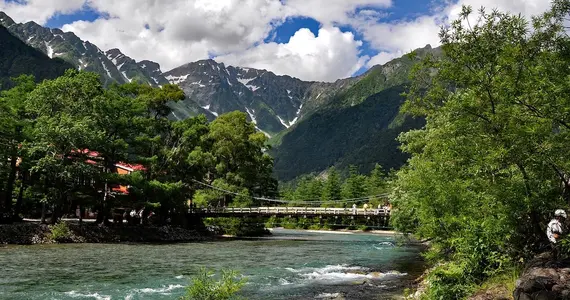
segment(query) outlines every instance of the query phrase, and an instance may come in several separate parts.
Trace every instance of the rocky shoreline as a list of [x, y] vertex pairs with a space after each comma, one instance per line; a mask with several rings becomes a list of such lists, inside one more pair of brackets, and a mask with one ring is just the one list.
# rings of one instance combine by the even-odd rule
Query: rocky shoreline
[[[74, 243], [165, 243], [188, 242], [195, 242], [211, 240], [220, 238], [206, 231], [201, 231], [169, 226], [99, 226], [95, 224], [82, 224], [82, 225], [70, 223], [68, 226], [70, 234], [63, 242]], [[15, 223], [0, 225], [0, 245], [6, 244], [23, 245], [55, 243], [51, 236], [51, 231], [48, 225], [37, 223]]]

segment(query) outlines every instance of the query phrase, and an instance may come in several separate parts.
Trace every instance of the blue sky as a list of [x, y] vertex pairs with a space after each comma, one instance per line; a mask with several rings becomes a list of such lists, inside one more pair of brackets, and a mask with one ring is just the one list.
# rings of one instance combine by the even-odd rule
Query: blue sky
[[495, 8], [528, 16], [548, 9], [550, 0], [246, 0], [170, 0], [166, 1], [144, 0], [52, 0], [0, 0], [0, 8], [18, 22], [35, 21], [42, 25], [74, 32], [83, 40], [88, 40], [103, 50], [118, 48], [127, 55], [137, 60], [149, 59], [160, 63], [164, 71], [198, 59], [212, 58], [230, 65], [267, 69], [279, 74], [286, 74], [306, 80], [331, 81], [361, 73], [376, 64], [381, 64], [427, 44], [437, 46], [439, 42], [438, 33], [440, 27], [454, 17], [462, 4]]

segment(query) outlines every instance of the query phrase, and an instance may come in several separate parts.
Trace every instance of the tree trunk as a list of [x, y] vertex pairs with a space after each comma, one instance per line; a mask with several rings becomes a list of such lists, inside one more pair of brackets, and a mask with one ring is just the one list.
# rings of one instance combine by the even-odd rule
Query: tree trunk
[[11, 215], [12, 203], [12, 195], [17, 172], [17, 161], [18, 157], [16, 151], [16, 149], [12, 149], [12, 152], [10, 166], [10, 172], [6, 183], [6, 187], [4, 197], [5, 197], [4, 202], [5, 213], [8, 215]]
[[46, 220], [46, 204], [44, 203], [42, 203], [42, 210], [41, 219], [41, 223], [44, 224], [46, 223], [45, 218]]
[[50, 224], [56, 224], [59, 218], [59, 215], [60, 205], [54, 205], [53, 208], [52, 216], [51, 217]]
[[20, 187], [16, 204], [14, 212], [14, 219], [19, 219], [19, 215], [21, 211], [21, 208], [23, 200], [24, 187], [25, 187], [24, 181], [24, 177], [22, 175], [22, 181]]
[[78, 219], [79, 217], [79, 223], [81, 227], [83, 223], [83, 219], [84, 209], [83, 207], [80, 203], [79, 205], [79, 214]]

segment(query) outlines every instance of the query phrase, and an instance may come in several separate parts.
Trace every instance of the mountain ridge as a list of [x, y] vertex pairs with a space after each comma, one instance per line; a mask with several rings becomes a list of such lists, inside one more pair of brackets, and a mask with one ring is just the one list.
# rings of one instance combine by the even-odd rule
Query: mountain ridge
[[[376, 138], [361, 128], [362, 132], [345, 132], [343, 128], [356, 128], [343, 115], [351, 115], [380, 130], [372, 131], [377, 135], [393, 140], [397, 134], [387, 134], [394, 128], [388, 128], [385, 118], [394, 119], [401, 102], [400, 95], [382, 91], [405, 85], [415, 60], [407, 56], [398, 58], [381, 65], [374, 66], [361, 75], [341, 79], [331, 82], [304, 81], [288, 75], [278, 75], [270, 71], [243, 67], [227, 66], [212, 59], [206, 59], [187, 63], [163, 73], [158, 63], [148, 60], [136, 61], [115, 48], [104, 51], [88, 41], [83, 41], [72, 32], [64, 32], [59, 29], [45, 28], [33, 22], [17, 23], [0, 11], [0, 24], [5, 25], [11, 33], [27, 44], [43, 52], [48, 56], [62, 59], [79, 69], [98, 73], [105, 85], [116, 83], [121, 84], [134, 81], [155, 86], [160, 86], [167, 83], [177, 84], [186, 93], [186, 100], [168, 104], [172, 108], [171, 119], [182, 120], [202, 113], [211, 121], [221, 114], [237, 110], [244, 112], [260, 131], [266, 134], [274, 148], [271, 152], [275, 156], [276, 174], [282, 178], [290, 178], [305, 172], [317, 172], [334, 165], [344, 166], [352, 161], [358, 160], [350, 152], [360, 151], [363, 156], [376, 157], [366, 154], [374, 150], [366, 147], [366, 141], [354, 140], [363, 145], [358, 148], [352, 147], [311, 147], [312, 143], [326, 136], [331, 141], [343, 142], [334, 135], [335, 131], [358, 137], [367, 136], [371, 139]], [[382, 120], [371, 122], [367, 119], [376, 117], [361, 108], [364, 103], [377, 103], [371, 107], [382, 108], [381, 101], [387, 101], [391, 114], [381, 115]], [[309, 168], [301, 167], [298, 172], [287, 169], [299, 162], [294, 156], [311, 156], [316, 148], [327, 160], [317, 159], [306, 162]], [[420, 59], [425, 54], [439, 51], [428, 46], [416, 50]], [[396, 163], [382, 161], [385, 165], [397, 167], [405, 162], [405, 157], [396, 155]], [[403, 117], [402, 125], [394, 130], [404, 130], [407, 125], [422, 126]], [[391, 141], [382, 144], [389, 148], [388, 152], [399, 151], [396, 144]], [[317, 137], [313, 132], [319, 132], [319, 127], [331, 128]]]

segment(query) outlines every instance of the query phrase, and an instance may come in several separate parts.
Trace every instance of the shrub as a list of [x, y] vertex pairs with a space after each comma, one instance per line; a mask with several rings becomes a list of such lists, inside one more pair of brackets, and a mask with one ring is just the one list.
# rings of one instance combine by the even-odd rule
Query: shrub
[[191, 283], [187, 288], [186, 296], [180, 298], [182, 300], [214, 300], [239, 299], [241, 298], [237, 294], [246, 283], [246, 279], [240, 276], [238, 272], [231, 270], [221, 270], [221, 277], [217, 281], [213, 271], [201, 268], [199, 274], [193, 278]]
[[71, 241], [72, 232], [71, 231], [67, 223], [65, 222], [60, 222], [53, 225], [49, 225], [50, 232], [50, 236], [51, 240], [62, 243], [63, 242], [67, 242]]

